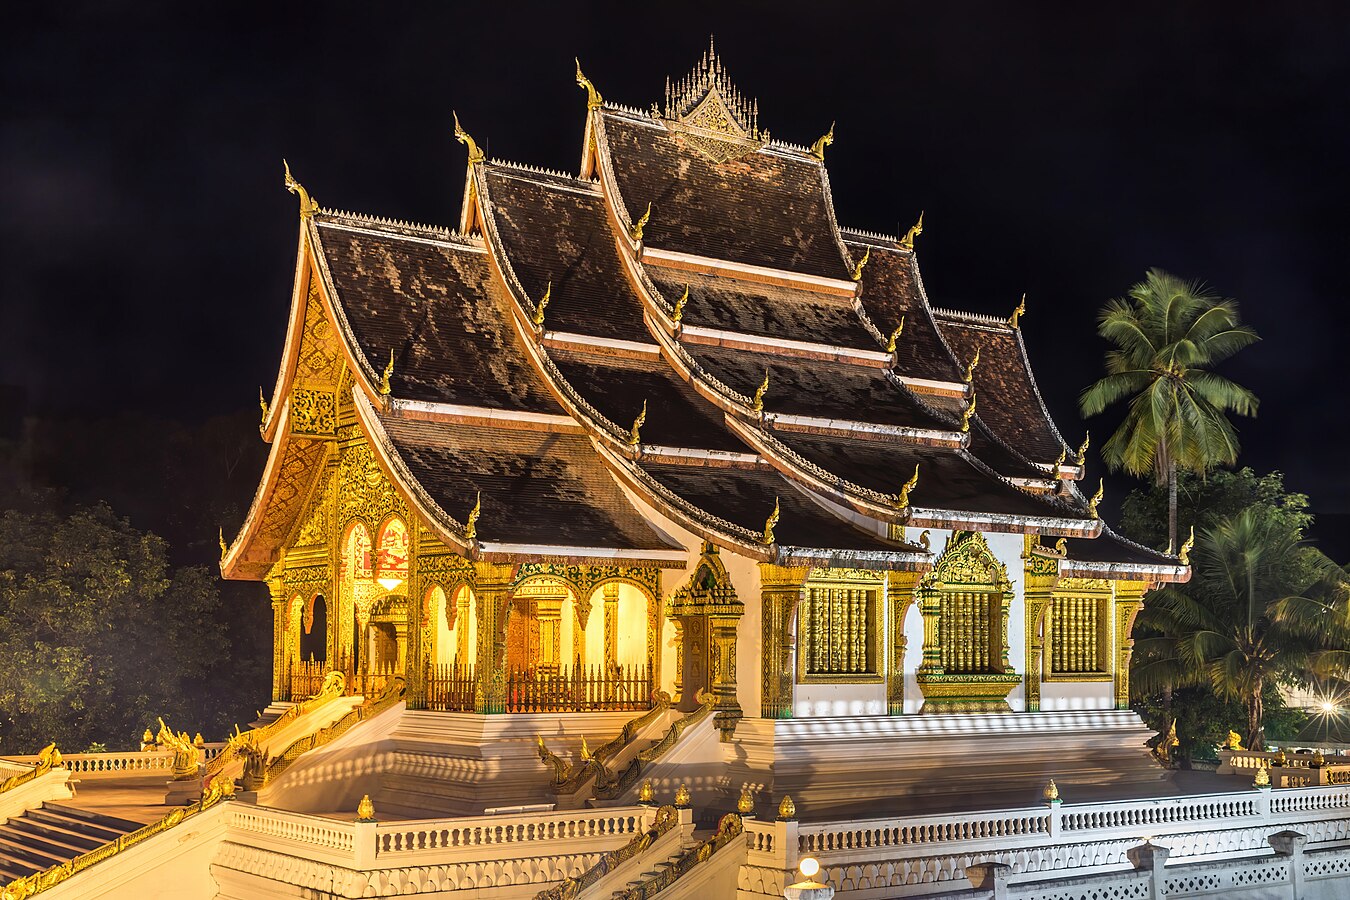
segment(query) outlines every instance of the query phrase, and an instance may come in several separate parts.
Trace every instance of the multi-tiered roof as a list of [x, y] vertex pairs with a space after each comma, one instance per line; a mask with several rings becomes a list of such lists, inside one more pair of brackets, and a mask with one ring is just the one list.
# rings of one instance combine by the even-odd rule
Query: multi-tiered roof
[[[588, 101], [582, 162], [577, 176], [484, 159], [467, 131], [457, 131], [469, 150], [464, 204], [457, 232], [314, 208], [303, 217], [301, 280], [311, 270], [354, 375], [356, 407], [387, 474], [440, 537], [468, 557], [501, 560], [626, 560], [678, 566], [686, 549], [663, 532], [653, 512], [702, 538], [759, 561], [899, 569], [927, 568], [933, 558], [919, 532], [928, 527], [1031, 533], [1060, 538], [1061, 570], [1079, 575], [1176, 579], [1186, 572], [1178, 560], [1129, 543], [1108, 530], [1078, 487], [1084, 464], [1049, 419], [1030, 368], [1017, 321], [932, 309], [924, 292], [913, 242], [839, 227], [824, 159], [833, 131], [810, 148], [781, 143], [759, 128], [757, 104], [739, 95], [712, 49], [649, 113], [607, 103], [577, 67]], [[226, 572], [257, 578], [277, 555], [287, 517], [266, 478], [248, 524], [226, 557]], [[269, 473], [283, 472], [305, 444], [278, 426], [297, 363], [285, 362], [265, 434], [276, 437]], [[300, 343], [304, 312], [296, 311], [287, 348]], [[481, 495], [481, 512], [472, 530], [465, 516]], [[387, 394], [380, 384], [392, 350]]]

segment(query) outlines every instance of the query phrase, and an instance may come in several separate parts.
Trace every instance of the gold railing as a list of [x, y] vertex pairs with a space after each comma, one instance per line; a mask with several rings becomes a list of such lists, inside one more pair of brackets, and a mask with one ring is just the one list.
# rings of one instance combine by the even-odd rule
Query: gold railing
[[295, 704], [271, 722], [245, 732], [238, 731], [228, 738], [225, 748], [206, 764], [203, 770], [204, 781], [209, 781], [227, 765], [240, 759], [247, 750], [257, 751], [262, 742], [302, 715], [325, 703], [343, 696], [345, 692], [345, 680], [343, 673], [330, 671], [326, 675], [323, 687], [313, 696]]
[[322, 660], [290, 662], [283, 682], [287, 687], [289, 701], [302, 700], [320, 692], [329, 673], [334, 671], [341, 672], [345, 678], [345, 694], [366, 696], [382, 693], [391, 678], [404, 674], [395, 666], [386, 664], [359, 668], [350, 657], [340, 657], [332, 662]]
[[435, 711], [462, 712], [472, 712], [475, 708], [475, 694], [477, 685], [473, 664], [461, 664], [457, 661], [444, 664], [428, 664], [426, 679], [426, 709]]
[[614, 900], [645, 900], [658, 894], [672, 885], [697, 865], [706, 861], [725, 846], [734, 842], [743, 834], [744, 826], [741, 816], [730, 812], [722, 817], [713, 836], [681, 854], [672, 864], [648, 879], [624, 891], [613, 893]]
[[44, 775], [52, 769], [62, 764], [62, 757], [53, 742], [40, 751], [33, 766], [0, 782], [0, 793], [4, 793], [31, 782]]
[[176, 808], [159, 820], [134, 831], [121, 835], [114, 840], [37, 873], [15, 880], [0, 890], [0, 900], [24, 900], [62, 883], [72, 876], [154, 836], [168, 830], [232, 797], [235, 791], [232, 780], [221, 777], [212, 781], [199, 800], [191, 805]]
[[652, 827], [635, 837], [622, 847], [603, 853], [595, 864], [578, 876], [567, 878], [558, 884], [535, 895], [534, 900], [575, 900], [586, 889], [594, 885], [624, 862], [641, 854], [657, 840], [678, 825], [679, 815], [674, 806], [663, 806], [658, 809]]
[[605, 763], [635, 739], [636, 735], [668, 710], [671, 704], [670, 695], [663, 691], [654, 691], [651, 708], [625, 724], [618, 735], [588, 756], [584, 754], [580, 761], [569, 766], [565, 761], [547, 749], [542, 735], [537, 735], [538, 751], [542, 762], [553, 767], [555, 775], [550, 788], [557, 794], [575, 794], [589, 778], [613, 780], [613, 774], [608, 769]]
[[[653, 685], [647, 666], [635, 665], [613, 668], [596, 665], [511, 670], [504, 673], [505, 711], [509, 713], [533, 713], [611, 711], [640, 711], [650, 709]], [[475, 697], [478, 687], [476, 666], [456, 663], [428, 665], [426, 672], [426, 706], [428, 710], [452, 712], [471, 712], [475, 710]]]
[[616, 778], [603, 766], [596, 779], [595, 794], [596, 799], [611, 800], [623, 793], [636, 783], [644, 767], [667, 753], [678, 741], [685, 730], [708, 717], [716, 703], [715, 695], [702, 691], [698, 696], [700, 707], [673, 722], [661, 739], [651, 746], [639, 752]]

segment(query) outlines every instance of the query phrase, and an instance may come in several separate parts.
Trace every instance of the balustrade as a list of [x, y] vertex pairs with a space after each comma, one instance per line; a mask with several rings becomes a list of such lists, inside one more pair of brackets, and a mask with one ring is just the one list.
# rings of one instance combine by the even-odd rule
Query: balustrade
[[[646, 666], [610, 667], [595, 665], [508, 671], [504, 675], [506, 711], [513, 713], [610, 711], [640, 711], [651, 707], [652, 683]], [[452, 663], [428, 665], [426, 681], [427, 709], [436, 711], [473, 712], [477, 686], [476, 669], [472, 665]]]
[[350, 657], [342, 657], [333, 661], [321, 660], [295, 661], [290, 663], [287, 677], [282, 680], [288, 695], [280, 699], [296, 702], [318, 695], [323, 688], [325, 678], [330, 671], [341, 671], [345, 677], [345, 693], [349, 696], [375, 696], [383, 692], [392, 677], [403, 675], [402, 671], [395, 665], [381, 665], [365, 668], [356, 665]]

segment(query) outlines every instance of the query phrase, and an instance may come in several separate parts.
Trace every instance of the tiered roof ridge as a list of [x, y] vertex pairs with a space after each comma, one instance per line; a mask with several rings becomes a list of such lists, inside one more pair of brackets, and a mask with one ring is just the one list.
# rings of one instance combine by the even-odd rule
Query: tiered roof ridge
[[975, 312], [955, 310], [947, 308], [932, 307], [934, 314], [939, 316], [968, 321], [980, 324], [1011, 327], [1006, 319], [995, 315]]
[[585, 184], [592, 184], [575, 175], [567, 172], [529, 164], [495, 158], [491, 158], [488, 162], [491, 166], [523, 171], [533, 174], [538, 174]]
[[882, 245], [897, 246], [900, 239], [894, 235], [841, 226], [840, 231], [845, 238], [876, 242]]
[[413, 222], [408, 220], [396, 219], [344, 210], [338, 210], [324, 207], [317, 212], [320, 216], [329, 219], [340, 219], [380, 228], [419, 232], [425, 235], [431, 235], [448, 240], [474, 244], [475, 239], [449, 227]]

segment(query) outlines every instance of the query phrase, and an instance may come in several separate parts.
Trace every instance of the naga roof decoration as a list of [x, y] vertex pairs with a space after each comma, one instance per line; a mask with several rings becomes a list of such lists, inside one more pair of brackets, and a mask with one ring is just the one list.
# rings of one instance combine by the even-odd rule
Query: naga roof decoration
[[[735, 89], [711, 46], [691, 75], [667, 86], [664, 106], [645, 114], [606, 102], [589, 82], [584, 178], [484, 158], [470, 151], [461, 224], [470, 233], [312, 208], [302, 218], [295, 291], [283, 367], [263, 427], [273, 452], [248, 521], [221, 563], [227, 577], [263, 578], [313, 490], [301, 470], [315, 469], [342, 429], [315, 426], [324, 409], [368, 443], [381, 473], [445, 544], [468, 558], [507, 561], [627, 559], [657, 566], [684, 565], [689, 552], [662, 531], [662, 519], [749, 558], [789, 565], [925, 570], [935, 561], [929, 548], [893, 539], [897, 525], [1042, 534], [1066, 538], [1062, 575], [1173, 580], [1187, 572], [1178, 559], [1133, 545], [1106, 529], [1072, 481], [1083, 467], [1053, 463], [1071, 453], [1045, 412], [1018, 329], [1002, 320], [932, 309], [924, 290], [914, 249], [901, 240], [837, 227], [824, 161], [804, 148], [772, 142], [758, 124], [758, 106]], [[474, 523], [455, 518], [472, 507], [482, 511]], [[393, 354], [387, 394], [380, 383]]]

